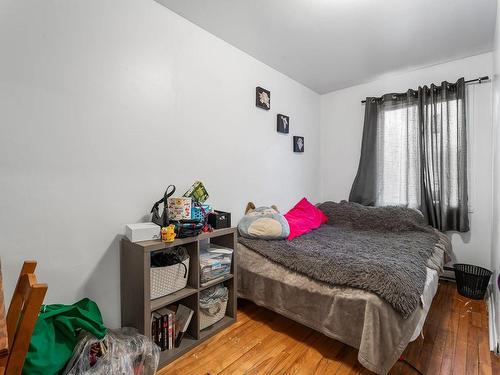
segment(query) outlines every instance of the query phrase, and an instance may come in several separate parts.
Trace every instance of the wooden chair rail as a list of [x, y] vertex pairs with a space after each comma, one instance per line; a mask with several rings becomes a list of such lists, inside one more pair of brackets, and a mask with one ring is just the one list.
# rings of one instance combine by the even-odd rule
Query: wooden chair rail
[[31, 338], [48, 286], [37, 282], [37, 279], [34, 273], [37, 263], [34, 261], [25, 261], [20, 273], [7, 315], [7, 328], [9, 344], [9, 351], [7, 356], [0, 361], [0, 375], [4, 374], [9, 375], [21, 375], [26, 355], [28, 351]]

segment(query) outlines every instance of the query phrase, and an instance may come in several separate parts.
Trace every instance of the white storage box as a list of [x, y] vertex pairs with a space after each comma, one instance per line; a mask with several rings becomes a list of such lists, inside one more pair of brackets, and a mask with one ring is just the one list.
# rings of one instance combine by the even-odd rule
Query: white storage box
[[189, 273], [189, 256], [182, 262], [184, 266], [180, 263], [171, 266], [161, 267], [150, 267], [150, 281], [151, 299], [159, 298], [175, 292], [186, 287]]
[[223, 286], [223, 284], [219, 284], [214, 287], [208, 288], [200, 293], [200, 312], [199, 316], [200, 324], [200, 330], [207, 328], [221, 320], [225, 315], [228, 302], [228, 288]]
[[205, 286], [208, 283], [218, 279], [222, 279], [225, 275], [229, 274], [231, 270], [231, 266], [233, 250], [219, 246], [210, 244], [208, 248], [200, 252], [200, 280], [201, 286]]
[[160, 227], [152, 222], [143, 223], [129, 224], [126, 225], [126, 236], [131, 242], [135, 242], [151, 240], [157, 240], [161, 238], [160, 231]]

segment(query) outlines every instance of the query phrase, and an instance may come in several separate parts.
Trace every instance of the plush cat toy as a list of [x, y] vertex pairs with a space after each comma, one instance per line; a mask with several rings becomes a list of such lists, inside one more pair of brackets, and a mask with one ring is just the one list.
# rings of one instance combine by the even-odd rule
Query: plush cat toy
[[239, 221], [238, 228], [239, 233], [242, 237], [258, 239], [274, 240], [279, 239], [284, 239], [289, 236], [290, 230], [288, 223], [285, 217], [280, 213], [275, 205], [268, 207], [260, 207], [256, 208], [252, 202], [249, 202], [246, 208], [244, 217]]

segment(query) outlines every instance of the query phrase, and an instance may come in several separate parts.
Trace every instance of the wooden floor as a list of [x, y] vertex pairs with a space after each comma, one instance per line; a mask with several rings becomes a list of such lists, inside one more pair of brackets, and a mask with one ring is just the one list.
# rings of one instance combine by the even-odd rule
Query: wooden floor
[[[239, 305], [237, 323], [220, 333], [158, 372], [159, 375], [176, 374], [182, 375], [195, 374], [205, 375], [228, 374], [371, 374], [357, 362], [357, 350], [247, 301], [241, 301]], [[488, 320], [485, 302], [470, 300], [457, 294], [455, 284], [447, 282], [441, 282], [423, 330], [424, 338], [420, 337], [406, 348], [404, 356], [424, 374], [500, 374], [500, 359], [491, 354], [488, 347]], [[389, 374], [418, 374], [406, 364], [398, 361]]]

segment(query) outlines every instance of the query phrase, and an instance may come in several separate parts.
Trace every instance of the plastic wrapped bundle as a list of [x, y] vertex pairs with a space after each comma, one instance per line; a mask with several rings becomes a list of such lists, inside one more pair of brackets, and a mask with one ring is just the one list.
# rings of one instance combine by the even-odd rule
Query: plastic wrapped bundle
[[159, 360], [159, 348], [147, 337], [138, 333], [135, 329], [129, 328], [124, 328], [117, 330], [109, 330], [104, 338], [100, 340], [89, 334], [84, 334], [75, 349], [71, 360], [69, 361], [63, 374], [70, 375], [89, 375], [93, 374], [100, 375], [154, 375], [157, 369]]

